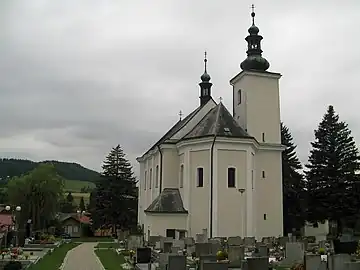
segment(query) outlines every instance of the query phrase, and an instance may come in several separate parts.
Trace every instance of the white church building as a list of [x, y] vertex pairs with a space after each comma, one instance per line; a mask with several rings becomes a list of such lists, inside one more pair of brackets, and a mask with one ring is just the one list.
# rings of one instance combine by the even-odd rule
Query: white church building
[[251, 12], [253, 25], [248, 29], [249, 34], [245, 39], [248, 44], [247, 57], [240, 65], [242, 71], [230, 80], [233, 94], [233, 110], [232, 115], [223, 104], [215, 102], [211, 95], [211, 86], [210, 77], [207, 72], [205, 59], [205, 73], [201, 76], [200, 89], [200, 105], [186, 117], [180, 120], [153, 146], [137, 160], [140, 166], [138, 221], [143, 227], [146, 236], [157, 235], [179, 238], [186, 236], [194, 236], [206, 229], [209, 237], [242, 236], [255, 236], [258, 240], [265, 236], [278, 236], [283, 234], [282, 175], [282, 163], [281, 154], [284, 148], [281, 144], [280, 121], [279, 82], [281, 74], [267, 71], [270, 65], [262, 55], [261, 43], [262, 37], [254, 23], [255, 12]]

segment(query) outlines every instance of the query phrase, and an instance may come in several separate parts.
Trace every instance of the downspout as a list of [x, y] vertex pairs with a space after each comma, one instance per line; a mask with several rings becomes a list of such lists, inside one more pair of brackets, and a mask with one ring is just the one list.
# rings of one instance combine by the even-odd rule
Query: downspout
[[213, 236], [213, 176], [214, 172], [213, 159], [214, 153], [213, 155], [215, 142], [216, 138], [216, 135], [215, 135], [212, 143], [210, 157], [210, 238], [214, 237]]
[[157, 147], [159, 151], [160, 155], [160, 166], [159, 171], [160, 171], [159, 180], [160, 184], [159, 182], [159, 194], [161, 193], [162, 189], [162, 170], [163, 158], [163, 154], [161, 150], [160, 145], [157, 146]]

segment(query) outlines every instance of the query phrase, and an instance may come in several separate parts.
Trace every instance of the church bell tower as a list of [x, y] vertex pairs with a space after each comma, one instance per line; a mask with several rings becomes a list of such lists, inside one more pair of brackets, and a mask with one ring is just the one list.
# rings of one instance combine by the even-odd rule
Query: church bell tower
[[259, 29], [255, 24], [255, 17], [254, 6], [252, 6], [251, 19], [252, 17], [252, 24], [248, 30], [248, 35], [245, 39], [247, 43], [247, 58], [239, 65], [242, 71], [229, 81], [233, 88], [233, 116], [240, 126], [256, 139], [259, 143], [271, 143], [280, 144], [281, 140], [280, 133], [280, 112], [279, 89], [279, 81], [281, 74], [267, 71], [270, 66], [269, 62], [262, 56], [262, 52], [261, 42], [263, 38], [259, 33]]
[[207, 54], [205, 51], [204, 64], [204, 72], [202, 76], [201, 77], [201, 82], [199, 83], [200, 89], [200, 105], [202, 106], [206, 104], [211, 98], [211, 90], [212, 84], [210, 81], [211, 77], [210, 76], [207, 72]]

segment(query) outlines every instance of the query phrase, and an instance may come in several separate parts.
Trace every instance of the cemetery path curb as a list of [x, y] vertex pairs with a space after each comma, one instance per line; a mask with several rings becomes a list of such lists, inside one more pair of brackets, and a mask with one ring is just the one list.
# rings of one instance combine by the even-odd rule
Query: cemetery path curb
[[96, 260], [100, 266], [102, 270], [106, 270], [101, 262], [99, 258], [95, 252], [95, 248], [93, 251], [93, 252], [96, 259]]

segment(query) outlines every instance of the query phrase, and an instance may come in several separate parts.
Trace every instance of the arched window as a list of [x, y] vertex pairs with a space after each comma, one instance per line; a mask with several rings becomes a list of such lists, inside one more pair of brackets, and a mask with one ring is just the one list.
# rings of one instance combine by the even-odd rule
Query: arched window
[[152, 187], [152, 169], [151, 167], [149, 174], [149, 189], [153, 188]]
[[228, 182], [228, 186], [229, 188], [233, 188], [235, 187], [236, 177], [236, 169], [232, 167], [229, 167], [228, 170], [228, 176], [227, 174]]
[[241, 104], [242, 101], [241, 96], [241, 90], [242, 89], [238, 90], [238, 104]]

